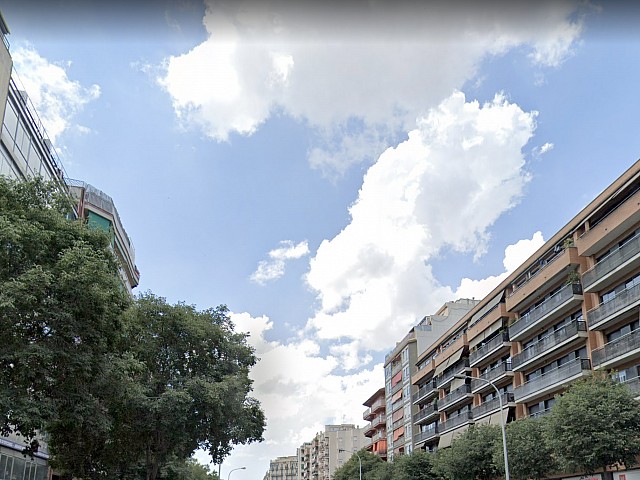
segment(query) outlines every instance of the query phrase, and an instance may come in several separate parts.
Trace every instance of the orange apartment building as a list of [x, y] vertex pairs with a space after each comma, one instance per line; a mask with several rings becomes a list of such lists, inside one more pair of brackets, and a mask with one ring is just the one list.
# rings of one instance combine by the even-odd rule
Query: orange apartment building
[[[640, 164], [639, 160], [550, 239], [535, 253], [428, 348], [417, 357], [411, 380], [413, 387], [413, 447], [431, 451], [449, 446], [452, 440], [471, 424], [500, 423], [502, 414], [507, 421], [523, 417], [544, 415], [554, 403], [554, 398], [572, 382], [597, 370], [610, 371], [640, 396]], [[504, 408], [501, 413], [496, 391], [484, 380], [493, 382], [500, 392]], [[471, 379], [460, 379], [459, 375], [470, 375]]]
[[371, 443], [367, 446], [367, 450], [385, 460], [387, 459], [386, 419], [385, 398], [385, 389], [382, 387], [377, 391], [366, 401], [363, 404], [368, 407], [363, 414], [363, 419], [368, 422], [364, 430], [364, 435], [371, 439]]

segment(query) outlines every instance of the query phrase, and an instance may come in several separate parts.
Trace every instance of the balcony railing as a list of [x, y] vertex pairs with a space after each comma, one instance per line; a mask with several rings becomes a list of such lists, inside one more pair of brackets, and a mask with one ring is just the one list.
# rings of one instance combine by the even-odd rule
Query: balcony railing
[[590, 361], [587, 359], [581, 359], [577, 359], [550, 371], [518, 387], [514, 391], [514, 395], [516, 402], [524, 398], [553, 386], [579, 374], [584, 371], [591, 371]]
[[618, 313], [624, 311], [640, 301], [640, 284], [638, 284], [617, 294], [616, 296], [608, 301], [603, 303], [587, 312], [587, 319], [591, 329], [595, 328], [603, 324], [612, 317]]
[[438, 388], [441, 388], [447, 384], [458, 374], [462, 371], [470, 366], [468, 358], [464, 358], [456, 363], [454, 367], [450, 368], [437, 377], [436, 382]]
[[602, 347], [592, 351], [592, 358], [594, 369], [617, 358], [625, 355], [633, 351], [640, 349], [640, 328], [628, 334], [618, 338], [606, 344]]
[[578, 284], [567, 284], [556, 293], [529, 311], [509, 327], [510, 338], [514, 339], [525, 330], [541, 321], [557, 308], [569, 300], [575, 295], [582, 295], [582, 287]]
[[467, 410], [454, 417], [451, 417], [442, 424], [440, 428], [440, 434], [468, 423], [473, 423], [473, 414], [471, 410]]
[[[500, 399], [496, 397], [477, 406], [472, 409], [474, 418], [477, 419], [489, 413], [494, 411], [498, 411], [500, 407]], [[501, 395], [503, 407], [510, 403], [514, 403], [514, 397], [513, 393], [503, 393]]]
[[471, 387], [468, 383], [459, 387], [448, 394], [442, 399], [438, 403], [438, 409], [441, 411], [446, 409], [458, 403], [466, 398], [471, 398]]
[[434, 426], [426, 430], [420, 432], [414, 436], [414, 444], [415, 444], [439, 437], [438, 424], [435, 424]]
[[377, 427], [380, 425], [385, 423], [386, 421], [385, 417], [383, 416], [378, 416], [372, 420], [371, 423], [372, 427]]
[[618, 249], [599, 261], [596, 265], [583, 274], [582, 279], [585, 290], [598, 280], [613, 271], [617, 268], [640, 254], [640, 235], [638, 235], [628, 241]]
[[414, 423], [418, 424], [423, 420], [430, 417], [434, 416], [438, 414], [438, 407], [436, 403], [428, 406], [422, 409], [414, 415]]
[[[511, 365], [511, 361], [507, 361], [500, 363], [490, 370], [480, 375], [480, 378], [491, 382], [495, 381], [504, 375], [511, 374], [512, 372]], [[485, 388], [491, 388], [491, 386], [481, 380], [475, 378], [471, 380], [471, 391], [476, 392], [477, 390], [481, 390]]]
[[435, 380], [434, 380], [421, 387], [413, 396], [413, 403], [417, 403], [421, 400], [429, 397], [435, 394], [437, 391]]
[[635, 377], [625, 381], [624, 384], [628, 386], [630, 390], [636, 397], [640, 396], [640, 377]]
[[553, 332], [553, 333], [530, 346], [520, 353], [512, 357], [512, 368], [517, 371], [521, 366], [559, 345], [578, 334], [578, 332], [587, 332], [586, 322], [582, 321], [574, 321], [569, 324]]
[[474, 351], [470, 353], [469, 358], [470, 365], [473, 366], [484, 358], [497, 350], [502, 347], [505, 342], [509, 342], [509, 331], [504, 331], [479, 348]]

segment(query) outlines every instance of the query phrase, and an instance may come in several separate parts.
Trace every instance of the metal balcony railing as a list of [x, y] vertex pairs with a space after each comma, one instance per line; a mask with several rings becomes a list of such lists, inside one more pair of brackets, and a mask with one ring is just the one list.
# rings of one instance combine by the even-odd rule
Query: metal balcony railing
[[632, 258], [640, 254], [640, 235], [637, 235], [629, 240], [618, 249], [600, 260], [596, 265], [584, 273], [582, 277], [582, 282], [585, 288], [587, 288], [601, 278], [625, 263]]
[[471, 398], [471, 385], [466, 384], [459, 387], [448, 394], [442, 399], [438, 403], [438, 407], [440, 411], [441, 411], [449, 407], [466, 398]]
[[640, 393], [640, 377], [635, 377], [625, 381], [624, 384], [627, 385], [631, 392], [637, 397]]
[[550, 335], [533, 344], [518, 354], [512, 357], [512, 368], [515, 370], [522, 365], [531, 360], [543, 354], [551, 349], [581, 332], [587, 332], [586, 322], [582, 321], [574, 321], [555, 331]]
[[422, 442], [439, 436], [438, 425], [439, 424], [435, 424], [434, 426], [428, 429], [422, 431], [415, 435], [414, 436], [414, 443]]
[[470, 353], [469, 358], [470, 365], [474, 365], [481, 360], [492, 353], [500, 347], [506, 342], [509, 342], [509, 331], [503, 331], [484, 345], [474, 351]]
[[579, 358], [546, 373], [515, 388], [514, 393], [515, 400], [518, 401], [527, 396], [562, 382], [586, 370], [591, 370], [591, 365], [589, 360]]
[[436, 403], [434, 403], [422, 409], [414, 415], [413, 421], [417, 424], [422, 420], [438, 414], [438, 407]]
[[[490, 370], [480, 375], [479, 378], [489, 381], [495, 381], [501, 377], [512, 373], [512, 369], [510, 360], [500, 363]], [[471, 382], [471, 386], [472, 392], [474, 392], [485, 389], [491, 389], [490, 385], [477, 378], [472, 378]]]
[[452, 367], [447, 370], [437, 377], [436, 382], [438, 388], [443, 388], [441, 387], [447, 384], [458, 374], [463, 370], [470, 367], [469, 358], [464, 358], [459, 361]]
[[471, 410], [467, 410], [457, 415], [448, 419], [441, 425], [440, 429], [440, 433], [444, 433], [446, 431], [451, 430], [458, 427], [468, 423], [473, 423], [473, 414]]
[[640, 349], [640, 330], [635, 330], [604, 345], [603, 347], [593, 350], [592, 355], [592, 360], [594, 368], [596, 368], [602, 364], [624, 355], [635, 350]]
[[567, 284], [556, 293], [529, 311], [509, 327], [509, 334], [512, 339], [531, 326], [536, 324], [544, 318], [551, 312], [564, 303], [570, 300], [574, 295], [582, 295], [582, 288], [580, 284]]
[[638, 284], [615, 295], [616, 296], [608, 301], [603, 303], [587, 312], [587, 318], [590, 328], [593, 328], [604, 322], [609, 318], [630, 306], [636, 302], [640, 301], [640, 284]]
[[418, 403], [421, 399], [429, 397], [437, 392], [436, 384], [434, 380], [421, 387], [413, 396], [413, 403]]
[[[474, 418], [478, 418], [489, 413], [494, 411], [498, 411], [500, 407], [500, 400], [496, 397], [477, 406], [472, 409]], [[513, 393], [502, 393], [501, 395], [503, 407], [510, 403], [515, 402]]]

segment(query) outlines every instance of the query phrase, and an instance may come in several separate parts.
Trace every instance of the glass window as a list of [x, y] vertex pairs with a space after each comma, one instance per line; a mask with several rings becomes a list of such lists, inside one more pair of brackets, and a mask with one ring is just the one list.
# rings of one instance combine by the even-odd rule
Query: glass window
[[4, 127], [10, 135], [12, 139], [15, 138], [18, 122], [18, 118], [16, 113], [13, 107], [10, 103], [7, 103], [5, 112], [4, 123]]

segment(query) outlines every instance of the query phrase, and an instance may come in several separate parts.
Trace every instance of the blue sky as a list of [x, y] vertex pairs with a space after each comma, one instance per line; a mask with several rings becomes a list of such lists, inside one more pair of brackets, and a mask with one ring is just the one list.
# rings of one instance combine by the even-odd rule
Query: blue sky
[[637, 84], [640, 56], [637, 9], [620, 3], [527, 2], [437, 4], [399, 1], [391, 8], [365, 1], [327, 8], [307, 1], [285, 6], [280, 2], [245, 3], [241, 7], [191, 0], [168, 2], [109, 2], [109, 9], [92, 0], [41, 3], [7, 0], [2, 3], [17, 72], [46, 125], [70, 177], [85, 180], [112, 196], [134, 245], [142, 282], [138, 288], [204, 308], [225, 302], [262, 359], [254, 371], [255, 395], [262, 401], [269, 421], [264, 444], [236, 448], [221, 470], [247, 465], [233, 476], [261, 479], [272, 457], [291, 454], [325, 424], [344, 421], [363, 425], [361, 403], [383, 384], [382, 358], [418, 319], [458, 296], [481, 297], [637, 159], [640, 148]]

